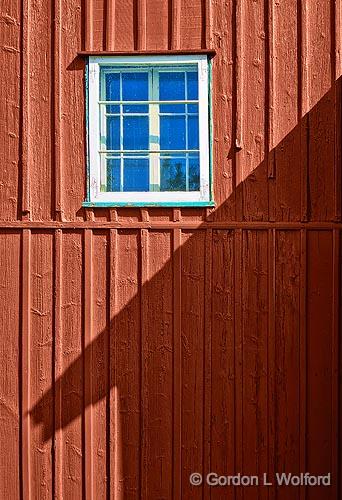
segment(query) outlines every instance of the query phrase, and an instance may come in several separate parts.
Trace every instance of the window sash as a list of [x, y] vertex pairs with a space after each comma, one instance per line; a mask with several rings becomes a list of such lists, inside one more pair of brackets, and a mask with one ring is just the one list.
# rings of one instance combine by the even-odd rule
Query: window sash
[[[207, 61], [206, 56], [174, 56], [160, 56], [158, 63], [153, 61], [157, 56], [148, 56], [149, 64], [146, 60], [146, 56], [128, 57], [125, 63], [131, 67], [125, 66], [121, 57], [89, 57], [89, 64], [89, 150], [90, 172], [90, 201], [100, 200], [105, 201], [129, 201], [140, 199], [144, 201], [158, 201], [161, 195], [175, 201], [210, 201], [209, 182], [208, 108], [208, 98]], [[149, 150], [128, 150], [123, 148], [123, 123], [120, 127], [120, 150], [105, 150], [106, 134], [102, 132], [105, 128], [106, 115], [105, 111], [108, 104], [120, 105], [120, 113], [114, 114], [123, 120], [123, 105], [128, 104], [148, 105], [150, 125]], [[165, 150], [160, 150], [160, 117], [165, 113], [159, 113], [161, 104], [171, 105], [176, 104], [197, 104], [199, 120], [199, 149]], [[100, 69], [104, 73], [139, 72], [148, 72], [150, 91], [148, 101], [123, 101], [122, 96], [122, 85], [120, 85], [120, 101], [103, 101], [105, 81], [105, 77], [101, 78], [102, 91], [100, 96]], [[157, 82], [161, 71], [184, 72], [187, 79], [187, 71], [194, 70], [194, 63], [197, 67], [198, 75], [198, 99], [194, 100], [187, 99], [181, 100], [159, 100], [159, 90]], [[150, 158], [150, 192], [123, 192], [123, 166], [124, 155], [129, 153], [148, 154]], [[160, 155], [165, 153], [170, 155], [184, 153], [187, 162], [186, 175], [186, 191], [160, 192]], [[107, 192], [107, 174], [106, 163], [108, 155], [119, 154], [121, 163], [120, 192]], [[200, 172], [200, 191], [189, 191], [189, 157], [188, 153], [199, 154]], [[185, 112], [178, 115], [186, 117], [186, 135], [188, 134], [187, 125], [188, 117], [198, 113], [189, 113], [187, 106]], [[147, 114], [133, 112], [133, 116], [142, 116]], [[99, 141], [95, 137], [96, 128], [98, 132]], [[138, 67], [132, 65], [136, 63], [144, 63]], [[187, 81], [184, 87], [187, 93]], [[176, 65], [170, 67], [173, 61]], [[189, 141], [186, 137], [186, 146]], [[97, 141], [99, 146], [94, 147]], [[114, 66], [110, 64], [121, 64]], [[189, 60], [185, 62], [184, 58]]]
[[[160, 67], [147, 68], [129, 68], [132, 73], [148, 73], [148, 100], [129, 101], [122, 99], [122, 72], [129, 72], [125, 69], [102, 69], [100, 73], [100, 85], [101, 87], [100, 96], [105, 96], [106, 90], [106, 75], [114, 73], [120, 75], [120, 100], [116, 101], [103, 100], [99, 101], [101, 121], [101, 137], [105, 138], [101, 142], [101, 147], [100, 154], [102, 154], [101, 161], [101, 191], [108, 192], [108, 187], [107, 183], [108, 177], [108, 159], [105, 155], [109, 153], [116, 153], [120, 154], [120, 192], [124, 192], [124, 154], [134, 152], [149, 153], [149, 176], [150, 182], [149, 191], [160, 191], [161, 187], [161, 159], [160, 154], [176, 151], [175, 153], [184, 153], [186, 165], [185, 170], [185, 192], [189, 192], [189, 154], [186, 153], [199, 152], [199, 149], [188, 149], [188, 116], [198, 116], [198, 112], [192, 113], [188, 111], [187, 103], [199, 105], [199, 99], [191, 100], [188, 99], [188, 73], [195, 70], [198, 75], [198, 67], [190, 66], [185, 67], [170, 67], [161, 69]], [[149, 116], [149, 149], [137, 150], [128, 150], [123, 147], [123, 117], [134, 116], [134, 117], [145, 116]], [[160, 118], [163, 116], [170, 116], [185, 117], [185, 149], [175, 150], [160, 150]], [[159, 89], [159, 75], [162, 71], [167, 72], [184, 73], [184, 86], [185, 100], [161, 100]], [[118, 116], [120, 119], [120, 150], [106, 150], [107, 131], [106, 128], [106, 116]], [[136, 103], [148, 106], [148, 113], [124, 113], [123, 106]], [[160, 104], [170, 105], [179, 104], [184, 104], [185, 108], [184, 113], [164, 113], [160, 112]], [[106, 108], [109, 104], [109, 102], [113, 105], [120, 105], [120, 112], [116, 113], [106, 113]]]

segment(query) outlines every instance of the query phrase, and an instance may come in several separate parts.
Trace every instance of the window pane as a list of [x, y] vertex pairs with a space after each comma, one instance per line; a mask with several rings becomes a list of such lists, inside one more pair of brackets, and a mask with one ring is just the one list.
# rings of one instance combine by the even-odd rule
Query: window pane
[[108, 159], [107, 162], [107, 191], [111, 191], [114, 192], [120, 191], [120, 159]]
[[199, 149], [199, 129], [198, 116], [194, 115], [192, 115], [188, 117], [188, 149]]
[[164, 150], [175, 149], [185, 149], [186, 147], [185, 120], [185, 116], [160, 116], [160, 149], [166, 149]]
[[[185, 72], [159, 72], [159, 100], [185, 100]], [[170, 105], [160, 105], [160, 113], [185, 113], [185, 106], [183, 105], [178, 106]]]
[[199, 108], [197, 104], [188, 104], [187, 107], [187, 112], [190, 113], [194, 114], [198, 114], [199, 110]]
[[180, 158], [161, 158], [160, 165], [160, 191], [186, 191], [186, 161], [184, 156]]
[[186, 111], [186, 106], [183, 104], [169, 104], [167, 105], [160, 105], [159, 108], [159, 113], [160, 115], [165, 114], [182, 114], [184, 115]]
[[184, 114], [185, 112], [185, 105], [183, 104], [170, 104], [166, 105], [161, 104], [159, 107], [159, 110], [160, 114], [171, 114], [169, 113], [176, 114]]
[[[198, 100], [198, 73], [196, 72], [188, 72], [187, 75], [187, 99], [190, 100]], [[190, 104], [189, 106], [188, 104], [188, 113], [198, 113], [198, 105], [194, 104]]]
[[196, 72], [187, 72], [187, 99], [190, 100], [198, 100], [198, 73]]
[[[122, 73], [122, 97], [124, 101], [135, 101], [148, 100], [148, 73], [144, 73], [140, 72], [135, 73], [131, 72], [132, 73]], [[148, 113], [148, 106], [142, 105], [138, 106], [124, 105], [124, 113]]]
[[107, 117], [106, 122], [107, 120], [107, 132], [106, 149], [111, 150], [120, 150], [120, 118], [115, 116], [116, 117]]
[[[151, 188], [150, 169], [159, 167], [160, 181], [158, 189], [162, 192], [200, 191], [200, 170], [199, 153], [192, 151], [186, 154], [185, 150], [199, 150], [199, 104], [176, 104], [172, 101], [187, 100], [198, 101], [199, 90], [197, 65], [186, 66], [176, 64], [173, 68], [171, 64], [167, 66], [157, 66], [152, 69], [130, 66], [121, 66], [113, 68], [109, 66], [100, 68], [100, 99], [107, 101], [123, 101], [127, 103], [118, 105], [109, 104], [100, 106], [101, 148], [109, 150], [124, 150], [124, 154], [112, 153], [101, 154], [101, 180], [106, 186], [101, 186], [101, 192], [104, 188], [109, 192], [149, 192]], [[152, 141], [158, 141], [160, 150], [170, 150], [164, 153], [158, 152], [154, 155], [148, 152]], [[158, 100], [167, 101], [168, 104], [154, 106], [148, 102], [151, 98]], [[154, 83], [159, 84], [152, 93], [151, 84], [156, 73], [158, 77]], [[134, 101], [142, 101], [142, 104], [134, 104]], [[149, 132], [159, 135], [154, 138]], [[154, 163], [150, 166], [151, 157]], [[150, 127], [150, 120], [154, 121]]]
[[124, 186], [123, 190], [127, 192], [132, 191], [149, 191], [149, 159], [124, 159]]
[[105, 98], [105, 100], [118, 101], [120, 100], [120, 74], [118, 73], [104, 73], [105, 79], [105, 96], [101, 96]]
[[115, 114], [119, 115], [120, 113], [120, 106], [118, 105], [108, 105], [101, 107], [101, 111], [105, 110], [106, 114]]
[[127, 73], [122, 73], [122, 97], [124, 101], [140, 101], [144, 101], [148, 100], [148, 73], [138, 72], [136, 73], [131, 72]]
[[199, 155], [195, 156], [191, 156], [189, 159], [189, 191], [199, 191], [200, 189], [200, 170]]
[[141, 114], [148, 114], [148, 106], [142, 105], [136, 105], [130, 104], [132, 105], [123, 105], [123, 113], [126, 114], [128, 113], [132, 114], [136, 113]]
[[149, 150], [149, 118], [142, 116], [124, 116], [123, 121], [123, 146], [125, 150]]
[[160, 100], [185, 100], [185, 72], [159, 72], [159, 90]]
[[[105, 79], [105, 96], [102, 96], [103, 99], [109, 101], [120, 101], [120, 73], [104, 73]], [[120, 110], [119, 106], [107, 106], [107, 113], [118, 113]]]

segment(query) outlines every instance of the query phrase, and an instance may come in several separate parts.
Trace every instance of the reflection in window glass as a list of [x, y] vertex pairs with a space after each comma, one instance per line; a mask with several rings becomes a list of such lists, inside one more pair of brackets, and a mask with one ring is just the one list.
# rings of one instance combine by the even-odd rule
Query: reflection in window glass
[[160, 191], [186, 191], [186, 162], [185, 157], [181, 158], [170, 158], [172, 157], [164, 158], [162, 156], [160, 163]]
[[198, 191], [200, 188], [200, 170], [199, 155], [194, 156], [190, 157], [189, 162], [189, 191]]
[[[101, 149], [109, 151], [122, 151], [117, 157], [112, 153], [109, 158], [103, 155], [103, 168], [107, 168], [107, 185], [103, 188], [110, 192], [157, 191], [200, 191], [199, 137], [199, 103], [175, 103], [171, 101], [198, 101], [198, 72], [191, 67], [175, 70], [163, 67], [138, 70], [128, 67], [111, 72], [106, 65], [103, 69], [103, 78], [100, 82], [101, 100], [116, 101], [120, 103], [99, 106], [104, 115], [101, 119]], [[146, 104], [139, 104], [129, 101], [146, 101]], [[140, 153], [129, 155], [129, 151], [136, 151]], [[169, 104], [162, 104], [158, 101], [169, 101]], [[173, 152], [163, 154], [163, 150]]]

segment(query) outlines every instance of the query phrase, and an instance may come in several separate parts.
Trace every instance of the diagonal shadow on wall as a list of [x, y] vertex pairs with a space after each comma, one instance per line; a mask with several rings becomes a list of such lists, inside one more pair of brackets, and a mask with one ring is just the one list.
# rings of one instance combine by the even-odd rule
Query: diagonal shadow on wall
[[[196, 292], [187, 294], [194, 299], [199, 286], [205, 288], [204, 268], [196, 264], [196, 259], [205, 259], [205, 240], [202, 240], [202, 255], [196, 255], [196, 239], [199, 234], [196, 229], [196, 234], [188, 237], [186, 241], [166, 263], [143, 286], [139, 291], [120, 311], [107, 328], [98, 335], [83, 351], [83, 355], [71, 364], [32, 408], [30, 413], [34, 426], [42, 426], [42, 441], [50, 440], [59, 428], [65, 428], [88, 407], [96, 405], [102, 399], [108, 397], [115, 384], [122, 413], [130, 405], [129, 394], [130, 387], [125, 380], [125, 375], [112, 377], [105, 367], [102, 375], [94, 372], [89, 375], [92, 380], [91, 389], [85, 389], [83, 395], [64, 390], [73, 381], [82, 379], [96, 364], [93, 356], [100, 356], [104, 346], [108, 346], [108, 336], [115, 336], [117, 349], [113, 359], [131, 347], [131, 337], [138, 338], [141, 331], [141, 324], [133, 320], [133, 312], [141, 311], [143, 297], [149, 323], [144, 330], [143, 364], [150, 358], [167, 356], [171, 366], [176, 367], [173, 360], [174, 348], [172, 321], [173, 279], [173, 267], [178, 259], [182, 273], [184, 254], [189, 258], [187, 267], [193, 267], [193, 276], [187, 275], [183, 300], [186, 287], [193, 287]], [[340, 121], [337, 129], [326, 125], [331, 122], [329, 115], [336, 93], [340, 92], [340, 80], [325, 95], [290, 133], [269, 153], [267, 158], [236, 187], [229, 198], [209, 215], [203, 229], [212, 221], [224, 221], [228, 213], [238, 213], [237, 207], [241, 207], [241, 213], [237, 215], [237, 221], [252, 220], [248, 204], [260, 204], [259, 208], [253, 205], [253, 212], [261, 214], [259, 220], [299, 221], [303, 218], [317, 220], [318, 207], [320, 203], [326, 206], [334, 206], [334, 184], [341, 174], [334, 149], [335, 137], [341, 138]], [[264, 339], [268, 335], [267, 324], [261, 318], [270, 313], [267, 304], [262, 304], [255, 314], [255, 324], [250, 331], [242, 333], [241, 345], [236, 337], [234, 341], [235, 351], [247, 349], [249, 340], [243, 336], [255, 336], [255, 343], [258, 347], [255, 352], [256, 358], [268, 349]], [[158, 383], [162, 393], [151, 395], [154, 405], [170, 405], [170, 413], [174, 404], [172, 387], [166, 402], [161, 365], [156, 365], [154, 374], [150, 363], [149, 376], [144, 380], [146, 385], [151, 378], [160, 379]], [[187, 327], [200, 328], [199, 337], [205, 330], [204, 319], [198, 320], [182, 310], [181, 340], [185, 363], [187, 358]], [[164, 306], [171, 309], [168, 324], [162, 324], [152, 304], [153, 297], [164, 293], [168, 298]], [[305, 211], [303, 216], [303, 189], [302, 158], [297, 154], [304, 149], [307, 163]], [[239, 335], [224, 307], [223, 300], [221, 315], [226, 318], [227, 326], [222, 335]], [[55, 394], [62, 394], [61, 419], [53, 424]], [[255, 380], [263, 376], [265, 367], [255, 358]], [[231, 368], [232, 384], [238, 378], [234, 371], [237, 365], [233, 361]], [[269, 404], [274, 404], [278, 394], [269, 394]], [[234, 296], [229, 298], [227, 305], [234, 311]], [[204, 343], [197, 353], [200, 359], [205, 349]], [[307, 136], [306, 131], [311, 122], [315, 124]], [[273, 208], [269, 197], [271, 191], [274, 195]], [[248, 305], [242, 304], [242, 314], [247, 311]], [[195, 312], [204, 305], [193, 304]], [[222, 269], [222, 281], [229, 278]], [[225, 266], [224, 258], [221, 254], [220, 265]], [[129, 425], [123, 416], [121, 425]], [[270, 174], [270, 157], [274, 163]], [[197, 369], [205, 370], [200, 361]], [[139, 413], [142, 407], [130, 409]], [[203, 300], [202, 292], [197, 295], [199, 300]], [[326, 151], [332, 152], [330, 158], [326, 157]], [[294, 310], [293, 315], [299, 316], [299, 310]], [[219, 286], [213, 279], [212, 287]], [[301, 284], [296, 280], [298, 291]], [[125, 457], [123, 457], [123, 470], [125, 467]], [[286, 409], [279, 407], [278, 413]], [[234, 154], [235, 162], [239, 153]], [[103, 359], [98, 365], [104, 366]], [[327, 421], [327, 427], [331, 426], [331, 422]], [[225, 426], [220, 431], [225, 434]], [[140, 370], [138, 366], [131, 370]], [[195, 325], [188, 325], [193, 320]], [[163, 304], [162, 298], [158, 303]]]

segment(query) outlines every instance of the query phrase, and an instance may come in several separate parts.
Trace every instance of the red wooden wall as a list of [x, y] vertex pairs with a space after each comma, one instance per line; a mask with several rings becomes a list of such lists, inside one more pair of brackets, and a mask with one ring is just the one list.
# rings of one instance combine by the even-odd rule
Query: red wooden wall
[[[0, 59], [3, 79], [0, 89], [0, 356], [0, 498], [178, 499], [182, 498], [324, 500], [341, 498], [340, 368], [341, 320], [341, 3], [337, 0], [2, 0], [0, 4]], [[214, 170], [215, 209], [81, 209], [85, 193], [85, 132], [84, 61], [78, 51], [195, 49], [215, 47], [217, 54], [213, 60]], [[189, 472], [225, 474], [275, 472], [333, 473], [331, 488], [190, 488]]]

